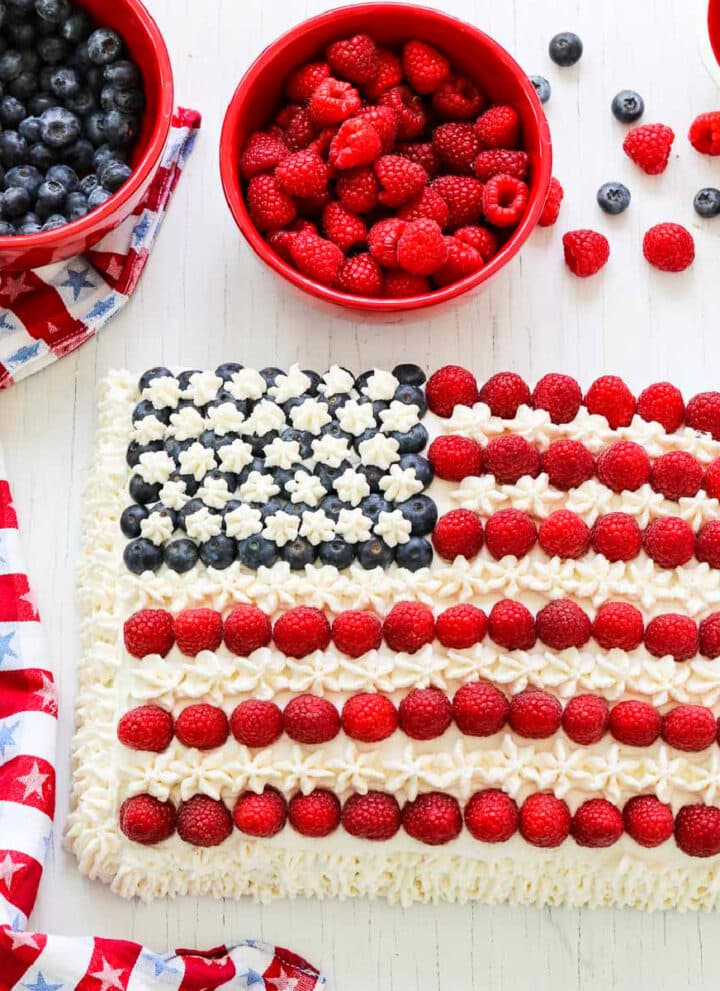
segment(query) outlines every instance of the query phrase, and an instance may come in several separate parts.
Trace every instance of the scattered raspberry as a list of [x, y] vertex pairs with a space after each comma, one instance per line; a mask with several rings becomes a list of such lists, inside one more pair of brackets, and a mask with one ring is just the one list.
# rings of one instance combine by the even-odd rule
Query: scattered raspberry
[[286, 84], [286, 95], [290, 101], [301, 104], [307, 102], [320, 84], [330, 77], [330, 67], [324, 60], [308, 63], [291, 73]]
[[597, 461], [597, 476], [600, 481], [615, 492], [635, 491], [649, 481], [651, 467], [649, 458], [644, 448], [632, 441], [619, 441], [611, 445], [600, 454]]
[[395, 109], [398, 115], [398, 139], [405, 142], [412, 141], [421, 135], [427, 125], [427, 115], [422, 99], [405, 85], [399, 85], [386, 90], [380, 97], [379, 104]]
[[361, 84], [370, 83], [374, 78], [379, 68], [375, 43], [367, 34], [358, 34], [350, 38], [338, 40], [330, 45], [326, 51], [326, 57], [332, 69], [337, 75], [354, 83]]
[[541, 468], [543, 472], [547, 473], [550, 484], [554, 487], [566, 491], [579, 486], [594, 476], [596, 468], [595, 459], [592, 453], [579, 441], [568, 439], [562, 439], [552, 443], [548, 449], [541, 455]]
[[398, 218], [390, 218], [378, 222], [371, 227], [368, 236], [368, 245], [371, 256], [384, 268], [398, 268], [397, 251], [398, 243], [407, 226], [407, 222]]
[[492, 106], [482, 114], [476, 122], [476, 132], [484, 149], [513, 149], [518, 146], [520, 134], [520, 122], [517, 112], [512, 106]]
[[442, 845], [456, 838], [462, 830], [462, 814], [457, 801], [451, 796], [438, 792], [431, 792], [419, 796], [413, 801], [407, 803], [403, 809], [402, 820], [404, 829], [412, 838], [428, 845]]
[[703, 487], [707, 495], [711, 498], [720, 499], [720, 458], [712, 462], [707, 468], [704, 475], [703, 483]]
[[650, 746], [659, 737], [661, 726], [661, 716], [653, 706], [646, 702], [631, 700], [618, 702], [610, 711], [609, 728], [612, 735], [618, 742], [632, 746], [645, 747]]
[[339, 733], [341, 724], [340, 716], [334, 705], [326, 699], [312, 694], [304, 694], [293, 698], [286, 705], [283, 715], [283, 727], [288, 736], [296, 742], [308, 745], [312, 745], [329, 742]]
[[448, 222], [449, 212], [447, 205], [440, 195], [431, 187], [426, 187], [418, 197], [402, 207], [398, 212], [398, 217], [404, 220], [411, 221], [422, 219], [428, 219], [436, 222], [440, 228], [444, 229]]
[[377, 47], [376, 52], [377, 71], [373, 79], [365, 83], [363, 89], [368, 100], [377, 101], [385, 91], [397, 86], [402, 82], [403, 76], [401, 59], [393, 52], [385, 48]]
[[399, 143], [395, 149], [396, 153], [400, 154], [421, 165], [425, 170], [429, 177], [433, 177], [437, 176], [440, 170], [440, 162], [434, 146], [430, 140], [426, 142], [421, 142]]
[[701, 803], [684, 805], [679, 811], [675, 819], [675, 826], [674, 830], [676, 843], [681, 850], [691, 856], [700, 857], [708, 857], [717, 855], [720, 851], [720, 808], [705, 805]]
[[359, 168], [345, 172], [337, 178], [335, 187], [339, 202], [350, 212], [356, 214], [364, 214], [372, 212], [377, 206], [378, 201], [379, 185], [371, 168]]
[[534, 739], [542, 739], [554, 735], [560, 727], [562, 716], [562, 706], [556, 698], [547, 692], [534, 688], [530, 688], [512, 697], [510, 701], [509, 723], [513, 731], [525, 738]]
[[485, 450], [484, 459], [485, 469], [495, 476], [497, 484], [514, 484], [523, 476], [536, 477], [540, 472], [540, 454], [525, 438], [518, 434], [504, 434], [491, 440]]
[[592, 634], [595, 640], [603, 649], [608, 650], [617, 648], [626, 651], [633, 650], [643, 642], [644, 632], [644, 623], [642, 613], [633, 605], [623, 602], [607, 602], [600, 606], [595, 616], [592, 627]]
[[417, 602], [404, 601], [396, 604], [387, 615], [383, 624], [383, 634], [386, 642], [390, 649], [397, 652], [415, 653], [423, 646], [432, 642], [435, 634], [435, 624], [432, 612], [427, 606]]
[[513, 836], [518, 828], [518, 810], [515, 801], [499, 789], [487, 789], [473, 795], [465, 807], [464, 816], [465, 824], [474, 838], [484, 843], [496, 843], [505, 842]]
[[361, 693], [350, 698], [345, 702], [342, 712], [342, 727], [347, 736], [367, 743], [378, 742], [387, 738], [394, 733], [398, 725], [398, 714], [393, 702], [385, 696], [375, 693]]
[[489, 633], [491, 638], [496, 644], [509, 650], [529, 650], [535, 645], [536, 639], [535, 622], [534, 618], [527, 608], [520, 603], [510, 599], [503, 599], [494, 604], [489, 615]]
[[[427, 456], [433, 468], [436, 477], [450, 481], [459, 481], [469, 476], [482, 474], [483, 464], [483, 451], [479, 444], [471, 438], [455, 435], [439, 435], [430, 445]], [[444, 395], [442, 399], [443, 405], [450, 399], [450, 395]], [[430, 394], [428, 399], [432, 409]], [[428, 384], [432, 382], [432, 376]]]
[[695, 556], [699, 561], [707, 563], [714, 568], [720, 568], [720, 520], [711, 520], [703, 525], [697, 535], [695, 549]]
[[137, 658], [141, 658], [151, 654], [158, 654], [165, 657], [175, 643], [173, 619], [170, 613], [164, 610], [143, 609], [135, 613], [125, 621], [123, 630], [125, 647], [130, 655]]
[[567, 803], [551, 794], [538, 792], [527, 797], [520, 810], [519, 827], [521, 834], [525, 840], [535, 846], [546, 848], [556, 847], [563, 843], [570, 831], [571, 818]]
[[483, 640], [487, 631], [487, 618], [484, 612], [477, 607], [466, 603], [461, 603], [447, 609], [438, 616], [436, 622], [436, 634], [439, 641], [445, 647], [456, 649], [461, 649], [471, 647]]
[[580, 847], [601, 848], [612, 846], [619, 839], [624, 830], [623, 816], [616, 806], [605, 799], [597, 798], [584, 801], [576, 811], [572, 819], [571, 828], [572, 836]]
[[716, 740], [718, 729], [716, 718], [710, 709], [697, 705], [679, 705], [665, 714], [662, 718], [661, 736], [664, 741], [674, 748], [688, 752], [699, 752], [711, 746]]
[[370, 791], [365, 794], [354, 794], [349, 797], [342, 810], [342, 825], [346, 832], [357, 838], [373, 841], [382, 841], [391, 839], [400, 829], [401, 821], [401, 812], [396, 799], [393, 795], [377, 791]]
[[459, 730], [466, 735], [481, 737], [491, 736], [500, 731], [506, 723], [510, 712], [510, 704], [504, 694], [490, 682], [477, 681], [466, 683], [456, 692], [452, 704], [453, 717]]
[[441, 287], [458, 281], [478, 271], [483, 265], [482, 254], [470, 245], [453, 236], [446, 236], [445, 241], [447, 252], [447, 260], [443, 267], [435, 274], [434, 279], [436, 286]]
[[565, 732], [571, 740], [584, 746], [588, 746], [597, 742], [603, 737], [607, 729], [609, 721], [609, 709], [605, 700], [596, 695], [590, 694], [576, 696], [569, 700], [563, 711], [562, 718], [562, 725]]
[[549, 413], [551, 422], [558, 424], [571, 422], [576, 416], [579, 410], [582, 399], [582, 393], [576, 380], [567, 375], [556, 373], [551, 373], [544, 376], [538, 381], [532, 394], [532, 404], [535, 409], [544, 409]]
[[398, 708], [399, 726], [405, 734], [413, 739], [420, 740], [434, 739], [442, 735], [451, 724], [453, 716], [452, 706], [446, 695], [437, 688], [426, 688], [424, 689], [413, 689], [400, 703]]
[[704, 392], [693, 397], [687, 404], [686, 417], [687, 425], [693, 429], [705, 433], [710, 433], [715, 440], [720, 440], [720, 392]]
[[380, 186], [379, 199], [380, 204], [386, 207], [397, 207], [418, 196], [428, 181], [427, 173], [421, 166], [400, 155], [384, 155], [375, 162], [374, 170]]
[[329, 150], [329, 162], [337, 169], [350, 169], [373, 163], [382, 153], [382, 143], [379, 133], [370, 121], [362, 117], [356, 117], [344, 122], [332, 140]]
[[230, 729], [235, 739], [240, 743], [250, 748], [261, 748], [270, 746], [278, 740], [282, 734], [283, 726], [282, 712], [274, 702], [256, 699], [249, 699], [238, 704], [232, 713], [230, 719]]
[[699, 153], [715, 156], [720, 155], [720, 112], [713, 111], [701, 114], [695, 118], [690, 127], [688, 137], [691, 144]]
[[380, 105], [362, 107], [356, 118], [372, 125], [380, 137], [382, 152], [386, 154], [393, 151], [397, 135], [399, 119], [398, 111], [394, 108]]
[[325, 206], [322, 215], [322, 224], [327, 239], [338, 245], [342, 252], [346, 252], [355, 245], [364, 244], [367, 238], [367, 228], [365, 222], [359, 217], [347, 211], [343, 205], [335, 200]]
[[447, 80], [450, 74], [450, 65], [447, 59], [431, 46], [419, 40], [411, 40], [405, 44], [402, 54], [402, 63], [405, 76], [409, 84], [416, 93], [423, 95], [433, 93]]
[[468, 123], [454, 123], [441, 124], [434, 129], [432, 139], [433, 144], [439, 158], [447, 170], [453, 173], [470, 175], [473, 171], [473, 164], [480, 151], [480, 142], [474, 126]]
[[459, 241], [475, 249], [480, 255], [485, 264], [498, 253], [499, 247], [498, 237], [495, 233], [487, 228], [473, 225], [457, 228], [454, 235], [455, 240]]
[[702, 620], [699, 629], [699, 645], [700, 653], [705, 657], [712, 659], [720, 656], [720, 612], [714, 612]]
[[538, 539], [541, 546], [548, 555], [564, 558], [576, 559], [582, 557], [587, 551], [590, 545], [591, 534], [588, 526], [576, 513], [563, 509], [552, 512], [541, 524], [538, 531]]
[[674, 822], [671, 807], [663, 803], [654, 795], [641, 795], [631, 798], [625, 805], [623, 812], [624, 827], [627, 833], [640, 845], [647, 848], [652, 848], [661, 844], [671, 837], [673, 833]]
[[686, 452], [678, 451], [670, 451], [660, 456], [652, 465], [650, 477], [650, 482], [654, 490], [661, 493], [668, 499], [676, 501], [684, 497], [691, 497], [697, 494], [702, 486], [704, 473], [702, 467], [693, 456]]
[[294, 202], [282, 189], [278, 181], [274, 175], [261, 174], [252, 178], [248, 184], [247, 195], [248, 208], [253, 221], [260, 231], [269, 231], [284, 227], [291, 223], [297, 215]]
[[176, 643], [180, 651], [187, 656], [195, 656], [202, 650], [215, 651], [223, 640], [223, 624], [221, 615], [216, 611], [211, 609], [201, 608], [199, 609], [185, 609], [176, 616], [174, 624]]
[[302, 835], [314, 838], [322, 838], [332, 833], [338, 828], [341, 818], [341, 808], [339, 800], [334, 793], [325, 789], [316, 789], [307, 795], [300, 793], [295, 794], [288, 804], [288, 821], [293, 828]]
[[662, 174], [667, 166], [675, 134], [669, 127], [661, 124], [638, 125], [628, 132], [623, 143], [623, 149], [630, 159], [646, 173], [650, 175]]
[[344, 259], [344, 255], [339, 247], [331, 242], [318, 236], [311, 231], [299, 232], [290, 247], [292, 260], [301, 273], [318, 282], [332, 287], [336, 285]]
[[597, 519], [591, 531], [591, 539], [594, 550], [612, 562], [619, 561], [628, 561], [637, 557], [641, 550], [643, 537], [639, 526], [634, 517], [624, 513], [611, 513]]
[[587, 229], [581, 229], [567, 232], [563, 237], [563, 242], [565, 261], [571, 272], [577, 276], [585, 278], [596, 274], [607, 263], [610, 253], [610, 246], [603, 234]]
[[332, 624], [332, 639], [338, 650], [350, 657], [357, 658], [368, 652], [379, 648], [382, 642], [382, 625], [379, 619], [374, 613], [360, 610], [351, 610], [340, 613]]
[[163, 752], [169, 745], [173, 736], [173, 719], [171, 714], [157, 705], [144, 705], [135, 708], [125, 713], [118, 722], [117, 735], [120, 742], [125, 746], [135, 750], [144, 751]]
[[299, 659], [306, 656], [316, 650], [325, 650], [330, 642], [331, 632], [328, 620], [320, 610], [313, 607], [300, 606], [288, 610], [275, 622], [273, 636], [276, 646], [282, 653]]
[[171, 801], [163, 802], [148, 794], [140, 794], [127, 799], [122, 804], [119, 811], [119, 821], [120, 829], [131, 841], [145, 845], [154, 845], [168, 838], [174, 833], [176, 821], [175, 808]]
[[227, 718], [223, 710], [216, 706], [205, 703], [198, 703], [185, 707], [175, 720], [175, 733], [178, 739], [184, 746], [191, 747], [201, 750], [209, 750], [223, 745], [226, 741], [229, 734], [229, 727]]
[[234, 607], [225, 620], [224, 627], [224, 642], [229, 651], [238, 656], [247, 657], [255, 651], [270, 644], [272, 631], [270, 621], [264, 612], [255, 606], [242, 604]]
[[651, 619], [647, 626], [645, 633], [645, 646], [652, 655], [659, 657], [670, 655], [677, 661], [687, 660], [696, 655], [698, 648], [698, 630], [696, 624], [691, 618], [679, 614], [670, 613], [657, 616]]
[[485, 101], [484, 96], [473, 82], [463, 76], [451, 74], [432, 95], [432, 107], [438, 117], [444, 120], [459, 121], [469, 121], [476, 117], [482, 111]]
[[287, 156], [280, 162], [275, 171], [275, 175], [282, 190], [291, 196], [302, 198], [318, 196], [325, 192], [328, 182], [328, 167], [317, 152], [309, 149], [304, 149]]
[[361, 103], [359, 92], [348, 83], [329, 77], [321, 83], [314, 91], [308, 103], [308, 110], [309, 118], [316, 127], [321, 128], [339, 124], [353, 115], [360, 109]]
[[643, 534], [643, 546], [648, 555], [661, 567], [673, 568], [687, 563], [693, 556], [695, 548], [695, 536], [689, 524], [683, 519], [679, 517], [660, 517], [652, 521], [645, 530]]
[[445, 201], [449, 209], [448, 229], [452, 230], [469, 225], [477, 224], [483, 213], [483, 197], [484, 185], [477, 179], [466, 176], [447, 175], [436, 178], [432, 183], [432, 187]]
[[486, 521], [485, 536], [487, 548], [490, 553], [496, 560], [500, 560], [507, 556], [513, 556], [519, 559], [527, 555], [537, 541], [537, 530], [531, 517], [524, 511], [510, 508], [496, 512]]
[[591, 621], [582, 608], [570, 599], [558, 599], [548, 603], [536, 615], [536, 629], [539, 639], [546, 645], [555, 650], [564, 650], [572, 647], [580, 648], [588, 642], [591, 634]]
[[240, 158], [239, 166], [241, 174], [245, 180], [249, 180], [255, 176], [267, 172], [272, 172], [275, 168], [290, 152], [284, 142], [279, 138], [263, 132], [257, 132], [250, 137]]
[[244, 834], [256, 837], [269, 838], [280, 832], [285, 826], [287, 812], [285, 800], [279, 792], [267, 784], [261, 794], [250, 791], [246, 791], [240, 794], [235, 804], [232, 815], [235, 826]]
[[201, 847], [211, 847], [219, 845], [233, 832], [233, 822], [231, 814], [222, 801], [215, 800], [205, 795], [197, 794], [179, 806], [177, 817], [177, 830], [180, 837], [186, 842]]
[[585, 406], [591, 414], [596, 414], [604, 416], [613, 430], [630, 424], [636, 410], [636, 400], [623, 380], [616, 376], [607, 375], [599, 378], [591, 385], [584, 399]]
[[682, 425], [685, 415], [685, 405], [680, 391], [673, 385], [667, 382], [661, 382], [650, 385], [638, 397], [637, 413], [646, 421], [658, 421], [667, 432], [674, 432]]
[[483, 530], [481, 521], [477, 514], [469, 510], [463, 509], [456, 509], [450, 511], [440, 518], [432, 535], [432, 541], [436, 551], [443, 558], [449, 561], [454, 561], [458, 556], [469, 560], [477, 556], [483, 546]]
[[494, 148], [481, 151], [474, 162], [474, 171], [477, 178], [485, 183], [495, 175], [504, 174], [523, 181], [527, 176], [528, 160], [527, 152], [502, 148]]
[[492, 177], [484, 187], [483, 196], [483, 210], [486, 220], [492, 225], [502, 228], [517, 225], [523, 216], [529, 197], [529, 190], [526, 184], [520, 180], [504, 174], [500, 174]]
[[384, 282], [382, 272], [378, 264], [370, 254], [366, 252], [349, 258], [345, 259], [339, 273], [337, 285], [341, 291], [354, 295], [376, 297], [383, 295], [384, 289]]
[[538, 222], [539, 227], [547, 227], [552, 226], [557, 222], [559, 215], [562, 201], [564, 197], [564, 189], [554, 176], [551, 180], [546, 200]]
[[483, 385], [479, 395], [480, 401], [488, 405], [492, 414], [504, 419], [513, 419], [521, 405], [530, 405], [530, 391], [528, 385], [518, 374], [511, 372], [502, 372], [494, 375]]
[[389, 298], [404, 298], [423, 295], [429, 292], [431, 288], [429, 280], [424, 277], [416, 276], [398, 270], [387, 272], [384, 278], [384, 297]]
[[657, 269], [667, 272], [681, 272], [688, 268], [692, 263], [695, 257], [695, 250], [694, 239], [687, 229], [677, 223], [662, 223], [654, 226], [647, 231], [643, 239], [643, 254], [647, 261]]
[[434, 221], [427, 218], [408, 222], [397, 243], [397, 263], [400, 268], [415, 275], [428, 276], [437, 272], [444, 264], [447, 259], [447, 247], [439, 225]]

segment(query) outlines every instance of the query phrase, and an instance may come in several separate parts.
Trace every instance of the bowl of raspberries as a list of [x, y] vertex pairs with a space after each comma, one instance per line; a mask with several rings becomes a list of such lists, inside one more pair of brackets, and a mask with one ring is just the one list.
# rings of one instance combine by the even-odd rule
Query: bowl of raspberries
[[228, 108], [222, 134], [220, 160], [224, 192], [237, 225], [258, 256], [286, 280], [313, 296], [347, 307], [379, 313], [416, 309], [450, 300], [487, 281], [515, 255], [539, 220], [551, 179], [551, 142], [546, 118], [529, 78], [507, 52], [484, 32], [436, 10], [400, 3], [372, 3], [339, 8], [302, 23], [267, 48], [242, 79]]
[[139, 0], [17, 0], [0, 0], [0, 269], [28, 269], [55, 262], [84, 251], [131, 214], [147, 190], [162, 155], [170, 127], [173, 103], [172, 73], [166, 47], [157, 26]]

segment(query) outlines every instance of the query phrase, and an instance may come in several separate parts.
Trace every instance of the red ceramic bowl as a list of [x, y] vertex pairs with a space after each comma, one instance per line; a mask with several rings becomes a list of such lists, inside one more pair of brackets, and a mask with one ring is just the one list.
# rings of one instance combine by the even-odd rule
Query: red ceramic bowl
[[112, 28], [122, 36], [132, 57], [142, 72], [147, 103], [140, 135], [136, 143], [131, 162], [134, 174], [120, 189], [103, 204], [84, 217], [55, 230], [34, 235], [0, 236], [0, 268], [17, 270], [33, 268], [52, 263], [85, 251], [129, 216], [145, 194], [157, 168], [168, 136], [173, 110], [173, 77], [168, 53], [158, 26], [139, 0], [74, 0], [92, 15], [99, 25]]
[[708, 33], [712, 54], [714, 61], [712, 65], [713, 74], [716, 79], [720, 79], [720, 0], [710, 0], [707, 15], [707, 23]]
[[[350, 308], [378, 313], [411, 310], [446, 302], [486, 282], [516, 254], [538, 222], [550, 183], [552, 161], [550, 131], [542, 107], [525, 72], [499, 44], [481, 31], [439, 11], [405, 3], [367, 3], [333, 10], [301, 23], [267, 48], [250, 68], [237, 87], [225, 117], [220, 146], [220, 169], [226, 199], [238, 227], [258, 256], [284, 278], [311, 295]], [[525, 146], [531, 158], [531, 194], [525, 217], [495, 257], [478, 272], [434, 292], [402, 299], [363, 298], [344, 294], [306, 278], [272, 251], [251, 220], [244, 200], [239, 167], [240, 154], [250, 133], [267, 125], [282, 98], [284, 82], [293, 69], [321, 54], [330, 41], [364, 31], [383, 45], [397, 46], [410, 38], [418, 38], [436, 46], [448, 56], [456, 69], [478, 83], [494, 102], [514, 105], [522, 120]]]

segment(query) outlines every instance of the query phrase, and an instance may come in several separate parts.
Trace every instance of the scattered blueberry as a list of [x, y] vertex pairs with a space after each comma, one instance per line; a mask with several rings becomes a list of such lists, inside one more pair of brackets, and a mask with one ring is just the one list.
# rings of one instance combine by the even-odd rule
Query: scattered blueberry
[[313, 564], [318, 553], [311, 543], [303, 538], [298, 537], [293, 541], [286, 544], [280, 549], [280, 558], [289, 564], [292, 570], [302, 570], [308, 564]]
[[625, 211], [630, 204], [631, 196], [629, 189], [623, 184], [618, 182], [607, 182], [600, 187], [597, 193], [597, 201], [602, 210], [609, 214], [616, 215]]
[[371, 465], [359, 465], [357, 471], [365, 477], [372, 493], [381, 491], [379, 484], [381, 479], [385, 476], [385, 472], [379, 467]]
[[44, 220], [60, 210], [66, 199], [67, 193], [63, 185], [55, 180], [46, 180], [40, 186], [37, 191], [36, 198], [36, 211], [39, 217]]
[[241, 563], [252, 570], [257, 570], [260, 566], [270, 567], [277, 559], [277, 549], [275, 544], [259, 535], [254, 535], [239, 542], [238, 546], [237, 555]]
[[626, 89], [618, 92], [613, 99], [611, 105], [611, 111], [618, 121], [625, 123], [631, 123], [639, 119], [642, 115], [644, 111], [644, 101], [640, 94], [631, 90]]
[[411, 453], [402, 456], [399, 465], [401, 469], [412, 469], [415, 473], [417, 479], [426, 487], [430, 484], [434, 476], [434, 471], [429, 461], [425, 458], [417, 454]]
[[138, 390], [142, 393], [145, 389], [149, 387], [154, 380], [164, 378], [173, 377], [172, 371], [164, 366], [156, 366], [145, 371], [140, 377], [138, 381]]
[[693, 204], [695, 210], [698, 215], [704, 218], [712, 218], [720, 214], [720, 189], [712, 187], [707, 187], [698, 191], [694, 198]]
[[374, 373], [373, 370], [367, 370], [356, 377], [354, 385], [355, 390], [362, 395], [362, 391], [367, 385], [370, 379]]
[[308, 369], [304, 369], [303, 372], [310, 380], [310, 386], [306, 389], [305, 394], [306, 396], [317, 397], [319, 393], [319, 387], [322, 383], [322, 378], [318, 373], [313, 370]]
[[[205, 505], [200, 498], [190, 498], [178, 513], [178, 526], [184, 530], [186, 527], [186, 517], [191, 516], [195, 513], [203, 509]], [[209, 512], [214, 512], [211, 508]]]
[[146, 507], [136, 504], [126, 507], [121, 515], [120, 522], [120, 527], [123, 534], [130, 539], [140, 537], [141, 531], [141, 522], [148, 517], [148, 511]]
[[197, 548], [193, 541], [185, 538], [181, 538], [170, 542], [165, 545], [164, 552], [164, 559], [165, 563], [171, 570], [181, 574], [187, 572], [193, 568], [198, 561], [199, 553]]
[[132, 499], [136, 502], [145, 505], [157, 501], [161, 485], [158, 483], [148, 483], [144, 481], [140, 475], [136, 474], [131, 477], [129, 485], [129, 492]]
[[81, 127], [79, 118], [70, 111], [62, 107], [54, 107], [45, 111], [41, 116], [41, 133], [43, 142], [51, 148], [59, 148], [71, 144], [80, 137]]
[[393, 506], [379, 494], [371, 494], [361, 501], [360, 507], [364, 515], [368, 517], [374, 524], [378, 522], [380, 513], [388, 513], [392, 511]]
[[314, 473], [328, 493], [332, 490], [334, 482], [351, 466], [348, 461], [343, 461], [336, 469], [324, 464], [317, 464], [315, 468]]
[[268, 367], [261, 369], [259, 373], [266, 383], [269, 388], [275, 385], [278, 376], [284, 374], [282, 370], [276, 367]]
[[199, 557], [205, 565], [220, 570], [226, 569], [235, 560], [238, 550], [237, 541], [223, 534], [219, 534], [210, 538], [199, 547]]
[[544, 104], [548, 102], [551, 96], [551, 87], [549, 81], [544, 77], [540, 75], [531, 75], [529, 78], [534, 88], [541, 103]]
[[417, 423], [407, 433], [393, 432], [390, 436], [399, 443], [399, 454], [417, 453], [424, 449], [427, 444], [428, 438], [428, 434], [426, 429], [421, 423]]
[[414, 572], [429, 566], [433, 558], [433, 552], [431, 544], [425, 539], [421, 537], [412, 537], [407, 543], [399, 545], [396, 549], [395, 559], [398, 566]]
[[399, 504], [398, 508], [406, 519], [411, 523], [411, 531], [414, 536], [423, 536], [432, 532], [437, 522], [438, 512], [435, 502], [427, 496], [419, 494], [404, 502]]
[[340, 510], [350, 508], [347, 504], [340, 499], [335, 493], [331, 493], [321, 501], [319, 508], [323, 510], [328, 517], [336, 523], [339, 518]]
[[145, 538], [139, 538], [127, 543], [123, 555], [126, 566], [132, 572], [139, 575], [147, 571], [156, 571], [163, 562], [163, 550]]
[[577, 34], [570, 32], [563, 32], [554, 36], [550, 41], [548, 50], [550, 58], [559, 66], [563, 67], [567, 67], [577, 64], [583, 53], [583, 45], [581, 40]]
[[286, 428], [280, 435], [281, 439], [287, 441], [295, 441], [299, 444], [300, 456], [304, 460], [312, 457], [312, 442], [315, 436], [310, 433], [292, 428]]
[[357, 545], [357, 557], [358, 561], [362, 567], [368, 570], [375, 568], [386, 568], [392, 563], [394, 555], [392, 550], [385, 542], [378, 538], [374, 538]]
[[[230, 381], [233, 375], [241, 371], [244, 366], [238, 363], [225, 363], [215, 368], [215, 374], [226, 382]], [[107, 66], [106, 72], [113, 67]], [[117, 65], [121, 63], [116, 63]]]
[[355, 557], [353, 546], [339, 538], [330, 541], [319, 544], [319, 558], [322, 564], [327, 565], [331, 565], [341, 570], [345, 569], [351, 565]]
[[424, 391], [418, 386], [407, 384], [401, 384], [396, 390], [394, 397], [395, 400], [408, 405], [416, 405], [419, 411], [418, 416], [421, 419], [427, 411], [427, 403]]
[[422, 386], [426, 380], [426, 376], [423, 370], [419, 366], [409, 363], [403, 363], [398, 365], [393, 369], [392, 373], [401, 385]]

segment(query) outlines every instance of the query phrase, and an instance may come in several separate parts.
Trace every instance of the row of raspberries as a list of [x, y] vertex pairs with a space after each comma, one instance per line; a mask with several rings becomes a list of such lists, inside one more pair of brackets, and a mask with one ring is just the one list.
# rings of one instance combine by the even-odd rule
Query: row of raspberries
[[198, 793], [177, 808], [146, 793], [125, 799], [119, 813], [120, 828], [131, 841], [148, 845], [164, 841], [176, 832], [184, 842], [201, 847], [219, 846], [232, 834], [234, 827], [247, 836], [269, 839], [289, 824], [297, 833], [310, 838], [325, 838], [341, 826], [350, 836], [369, 841], [387, 841], [402, 828], [414, 840], [436, 847], [457, 839], [465, 826], [473, 838], [484, 843], [504, 843], [518, 832], [527, 843], [540, 848], [558, 848], [570, 835], [578, 846], [590, 848], [610, 847], [626, 832], [639, 846], [654, 848], [674, 837], [678, 847], [691, 857], [709, 857], [720, 853], [720, 808], [697, 803], [686, 805], [674, 816], [670, 807], [651, 794], [632, 797], [622, 810], [604, 798], [588, 798], [572, 815], [566, 802], [547, 792], [532, 793], [518, 806], [514, 799], [496, 788], [475, 793], [462, 810], [456, 798], [441, 792], [424, 793], [401, 807], [394, 795], [379, 791], [352, 794], [343, 804], [335, 793], [321, 787], [307, 794], [295, 793], [288, 802], [278, 790], [267, 785], [262, 792], [244, 791], [237, 799], [231, 812], [223, 802]]

